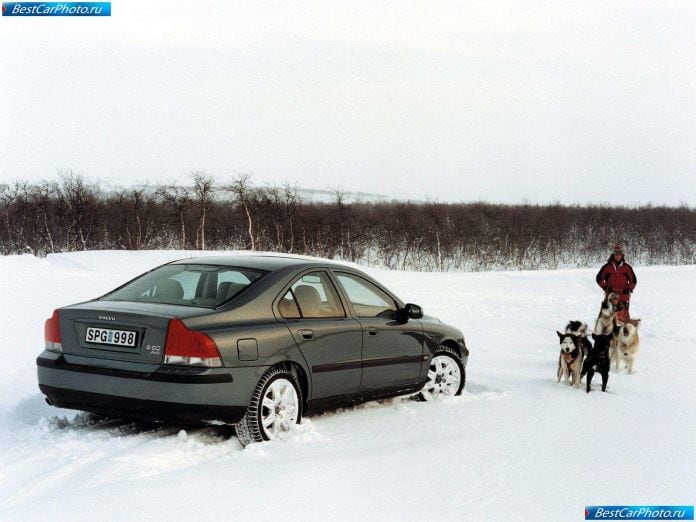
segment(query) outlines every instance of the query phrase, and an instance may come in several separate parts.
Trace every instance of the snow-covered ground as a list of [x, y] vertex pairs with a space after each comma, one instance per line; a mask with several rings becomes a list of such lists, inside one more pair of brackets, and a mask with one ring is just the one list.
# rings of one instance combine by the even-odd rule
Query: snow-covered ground
[[4, 364], [0, 385], [0, 520], [190, 520], [194, 518], [318, 520], [581, 520], [585, 504], [694, 504], [696, 493], [696, 389], [694, 385], [696, 350], [695, 311], [696, 267], [655, 267], [638, 269], [638, 287], [632, 303], [632, 314], [643, 319], [636, 375], [611, 374], [607, 393], [581, 391], [555, 383], [558, 343], [556, 332], [571, 318], [593, 323], [601, 297], [594, 281], [595, 270], [567, 270], [546, 272], [422, 273], [368, 270], [405, 300], [423, 305], [425, 311], [463, 329], [471, 351], [466, 392], [460, 397], [429, 404], [397, 399], [308, 418], [288, 440], [252, 445], [244, 451], [226, 428], [192, 428], [114, 421], [98, 424], [88, 415], [48, 407], [37, 389], [34, 360], [43, 346], [43, 322], [55, 307], [97, 296], [154, 265], [187, 255], [180, 252], [91, 252], [35, 258], [30, 256], [0, 258], [0, 359]]

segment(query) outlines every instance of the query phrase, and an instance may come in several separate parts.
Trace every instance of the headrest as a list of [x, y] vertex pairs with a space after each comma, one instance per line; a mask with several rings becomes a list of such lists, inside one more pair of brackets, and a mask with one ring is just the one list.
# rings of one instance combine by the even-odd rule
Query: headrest
[[294, 293], [304, 316], [319, 316], [321, 309], [321, 298], [319, 293], [316, 288], [308, 285], [299, 285], [294, 289]]
[[154, 297], [162, 299], [173, 300], [179, 300], [183, 299], [184, 292], [181, 283], [173, 279], [165, 279], [157, 282], [154, 294]]

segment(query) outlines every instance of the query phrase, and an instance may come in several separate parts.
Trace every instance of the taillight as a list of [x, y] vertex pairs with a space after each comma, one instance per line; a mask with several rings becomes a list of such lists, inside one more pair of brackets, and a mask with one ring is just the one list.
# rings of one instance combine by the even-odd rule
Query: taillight
[[220, 353], [214, 341], [206, 334], [199, 332], [193, 331], [186, 327], [183, 322], [177, 319], [171, 319], [169, 323], [164, 353], [164, 363], [175, 365], [187, 365], [213, 367], [221, 367], [222, 365]]
[[47, 351], [62, 352], [61, 335], [60, 333], [59, 316], [57, 308], [53, 313], [52, 317], [45, 321], [44, 335], [45, 337], [45, 348]]

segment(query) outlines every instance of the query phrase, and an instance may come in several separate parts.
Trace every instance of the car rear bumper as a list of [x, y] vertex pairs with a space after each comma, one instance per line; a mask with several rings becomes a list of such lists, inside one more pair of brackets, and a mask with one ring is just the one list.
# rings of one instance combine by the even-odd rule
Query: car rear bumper
[[189, 423], [199, 423], [222, 422], [231, 423], [236, 422], [242, 418], [247, 408], [240, 406], [231, 406], [175, 403], [102, 394], [54, 387], [40, 384], [39, 387], [50, 405], [57, 407], [91, 412], [112, 417], [118, 417], [149, 420], [168, 421], [177, 421]]
[[92, 361], [72, 357], [68, 361], [63, 355], [45, 352], [37, 360], [37, 368], [39, 387], [51, 404], [57, 407], [80, 410], [116, 417], [158, 420], [170, 420], [200, 423], [220, 421], [229, 423], [238, 421], [244, 414], [248, 405], [251, 391], [265, 367], [230, 368], [198, 368], [161, 366], [149, 371], [135, 371], [121, 367], [105, 367], [103, 361], [94, 361], [102, 366], [86, 364]]

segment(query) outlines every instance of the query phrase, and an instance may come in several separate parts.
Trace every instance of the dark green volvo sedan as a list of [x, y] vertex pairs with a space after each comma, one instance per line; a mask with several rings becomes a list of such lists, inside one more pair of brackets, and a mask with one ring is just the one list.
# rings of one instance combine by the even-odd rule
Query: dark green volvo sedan
[[189, 258], [157, 267], [98, 299], [57, 309], [45, 324], [45, 349], [37, 359], [39, 387], [51, 405], [117, 417], [208, 423], [234, 423], [242, 444], [282, 437], [304, 414], [375, 399], [414, 393], [427, 401], [442, 395], [459, 395], [464, 387], [468, 352], [461, 331], [424, 315], [418, 305], [404, 303], [368, 275], [349, 266], [333, 262], [290, 257], [260, 255]]

